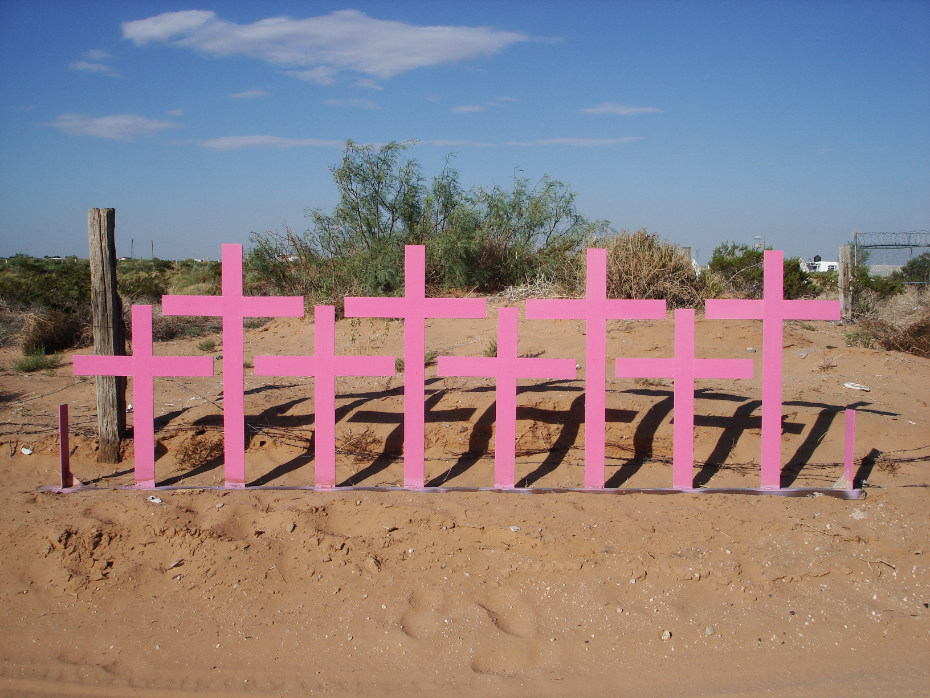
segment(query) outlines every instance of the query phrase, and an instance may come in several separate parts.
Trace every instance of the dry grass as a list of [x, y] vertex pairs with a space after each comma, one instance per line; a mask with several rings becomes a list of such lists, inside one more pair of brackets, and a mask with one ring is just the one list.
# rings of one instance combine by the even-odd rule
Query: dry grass
[[201, 466], [223, 455], [224, 449], [224, 441], [222, 433], [215, 431], [198, 430], [182, 441], [174, 453], [175, 457], [175, 465], [177, 470], [191, 470]]
[[60, 351], [80, 344], [86, 334], [87, 324], [81, 320], [78, 316], [54, 311], [38, 311], [24, 313], [20, 335], [20, 344], [24, 354], [33, 354], [41, 349], [49, 353]]
[[893, 477], [897, 474], [900, 469], [900, 465], [898, 461], [888, 454], [882, 452], [878, 457], [875, 463], [875, 467], [881, 472], [891, 475]]
[[[706, 298], [719, 296], [722, 288], [715, 276], [707, 273], [697, 274], [688, 255], [684, 254], [679, 246], [661, 239], [656, 235], [641, 230], [632, 234], [626, 232], [603, 239], [590, 241], [590, 247], [607, 248], [608, 297], [614, 299], [665, 299], [669, 308], [702, 308]], [[580, 254], [565, 262], [557, 275], [564, 293], [577, 297], [585, 296], [586, 272], [586, 254]]]
[[905, 352], [924, 357], [930, 357], [930, 289], [925, 287], [911, 286], [903, 293], [874, 303], [871, 308], [859, 321], [859, 326], [868, 333], [875, 342], [885, 349]]

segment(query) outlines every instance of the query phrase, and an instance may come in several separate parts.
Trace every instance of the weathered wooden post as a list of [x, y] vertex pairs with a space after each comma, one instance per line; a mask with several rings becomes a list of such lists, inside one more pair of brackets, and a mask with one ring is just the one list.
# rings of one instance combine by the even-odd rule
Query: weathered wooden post
[[[115, 208], [91, 208], [88, 213], [88, 227], [90, 258], [92, 319], [93, 326], [94, 354], [106, 356], [125, 356], [125, 337], [122, 313], [122, 305], [117, 288], [115, 237]], [[97, 461], [101, 463], [118, 463], [120, 440], [124, 436], [126, 424], [126, 377], [99, 376], [96, 378], [99, 446]]]
[[838, 286], [839, 298], [841, 309], [841, 317], [844, 322], [850, 322], [853, 318], [852, 280], [854, 273], [852, 254], [852, 248], [847, 245], [839, 248], [838, 273]]

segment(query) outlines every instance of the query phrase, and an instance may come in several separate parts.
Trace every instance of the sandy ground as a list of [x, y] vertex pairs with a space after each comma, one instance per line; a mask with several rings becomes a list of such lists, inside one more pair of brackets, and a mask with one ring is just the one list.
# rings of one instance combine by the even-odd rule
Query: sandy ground
[[[196, 489], [152, 492], [114, 489], [132, 483], [132, 441], [120, 466], [96, 464], [94, 380], [73, 377], [69, 354], [53, 375], [12, 373], [10, 349], [0, 354], [0, 481], [3, 491], [0, 585], [0, 694], [14, 696], [230, 695], [515, 696], [914, 696], [930, 694], [930, 528], [927, 487], [930, 482], [930, 359], [844, 346], [845, 328], [828, 323], [788, 323], [785, 334], [784, 486], [830, 487], [842, 474], [843, 408], [857, 407], [857, 473], [868, 482], [865, 500], [841, 500], [829, 496], [548, 494]], [[524, 355], [578, 359], [578, 381], [522, 381], [518, 399], [518, 481], [535, 487], [578, 486], [583, 482], [584, 327], [578, 322], [522, 321], [520, 350]], [[761, 323], [697, 320], [698, 357], [755, 359], [754, 381], [699, 381], [696, 398], [695, 475], [703, 487], [758, 487]], [[255, 486], [305, 486], [313, 483], [313, 379], [256, 377], [246, 368], [247, 480]], [[427, 484], [460, 487], [493, 485], [494, 391], [488, 380], [435, 377], [435, 366], [427, 369]], [[217, 378], [156, 381], [158, 483], [205, 488], [222, 484], [221, 382]], [[402, 482], [402, 379], [338, 379], [337, 481], [364, 487]], [[608, 380], [608, 487], [670, 487], [672, 383]], [[610, 323], [607, 356], [670, 356], [674, 324], [669, 321]], [[495, 333], [496, 310], [485, 320], [430, 321], [427, 348], [441, 354], [481, 355]], [[402, 324], [343, 320], [336, 325], [339, 353], [401, 354]], [[246, 333], [246, 355], [312, 353], [313, 324], [277, 320]], [[64, 495], [38, 491], [57, 480], [56, 405], [70, 404], [74, 474], [100, 489]], [[156, 345], [156, 354], [199, 354], [195, 339]], [[868, 393], [842, 387], [850, 381], [871, 387]]]

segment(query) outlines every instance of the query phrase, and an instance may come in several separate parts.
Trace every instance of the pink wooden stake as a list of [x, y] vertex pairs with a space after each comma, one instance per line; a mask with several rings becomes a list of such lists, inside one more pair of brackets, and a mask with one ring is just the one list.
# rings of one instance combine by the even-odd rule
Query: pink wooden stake
[[224, 244], [222, 248], [222, 296], [163, 296], [163, 314], [168, 315], [214, 316], [223, 317], [223, 367], [225, 484], [227, 488], [241, 488], [245, 486], [245, 444], [243, 319], [247, 317], [302, 317], [304, 313], [303, 297], [261, 297], [243, 296], [242, 245]]
[[335, 376], [392, 376], [395, 372], [393, 356], [358, 357], [335, 355], [335, 308], [331, 306], [315, 306], [315, 356], [255, 356], [255, 375], [315, 376], [315, 482], [317, 488], [333, 488], [336, 481], [335, 464]]
[[148, 305], [133, 305], [132, 312], [133, 356], [90, 356], [76, 355], [73, 359], [73, 371], [75, 375], [103, 375], [132, 377], [132, 383], [134, 410], [133, 423], [136, 486], [140, 488], [155, 488], [154, 457], [154, 377], [159, 376], [213, 376], [213, 360], [209, 357], [177, 357], [153, 356], [152, 329], [152, 307]]
[[430, 318], [486, 318], [486, 299], [441, 299], [425, 297], [425, 247], [408, 245], [405, 249], [405, 297], [345, 297], [345, 317], [383, 317], [404, 319], [404, 487], [419, 488], [424, 486], [425, 359], [425, 319]]
[[844, 474], [848, 490], [856, 489], [854, 481], [855, 477], [855, 438], [856, 410], [852, 409], [846, 409], [845, 434], [844, 463]]
[[491, 377], [496, 379], [495, 487], [509, 489], [514, 488], [515, 478], [516, 406], [517, 378], [556, 379], [572, 379], [576, 376], [575, 361], [571, 359], [518, 358], [518, 308], [500, 308], [498, 312], [498, 326], [497, 357], [442, 357], [438, 358], [437, 375], [446, 376]]
[[72, 473], [70, 467], [69, 412], [68, 404], [63, 404], [59, 406], [59, 436], [61, 488], [64, 489], [83, 485]]
[[673, 456], [673, 488], [678, 489], [692, 489], [693, 485], [694, 391], [694, 379], [751, 379], [753, 374], [753, 361], [748, 359], [695, 359], [695, 312], [692, 308], [675, 310], [675, 358], [648, 359], [616, 358], [616, 378], [674, 378], [674, 433]]
[[665, 300], [607, 300], [607, 254], [605, 249], [587, 249], [586, 298], [577, 300], [551, 300], [531, 299], [526, 302], [526, 319], [570, 319], [586, 321], [585, 433], [585, 488], [603, 488], [605, 480], [606, 384], [606, 320], [611, 319], [664, 319], [666, 312]]
[[766, 250], [764, 254], [764, 300], [707, 300], [705, 316], [709, 319], [761, 319], [763, 323], [763, 357], [761, 488], [766, 489], [780, 489], [781, 464], [783, 345], [783, 321], [788, 320], [840, 320], [840, 305], [838, 301], [783, 300], [783, 252]]

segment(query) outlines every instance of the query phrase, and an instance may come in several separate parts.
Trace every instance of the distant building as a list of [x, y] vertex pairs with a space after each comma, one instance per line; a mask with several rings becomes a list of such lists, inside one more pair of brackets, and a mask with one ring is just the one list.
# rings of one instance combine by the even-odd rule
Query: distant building
[[838, 271], [838, 262], [834, 261], [823, 261], [819, 255], [817, 255], [811, 260], [806, 262], [802, 260], [800, 264], [802, 270], [808, 272], [821, 272]]

